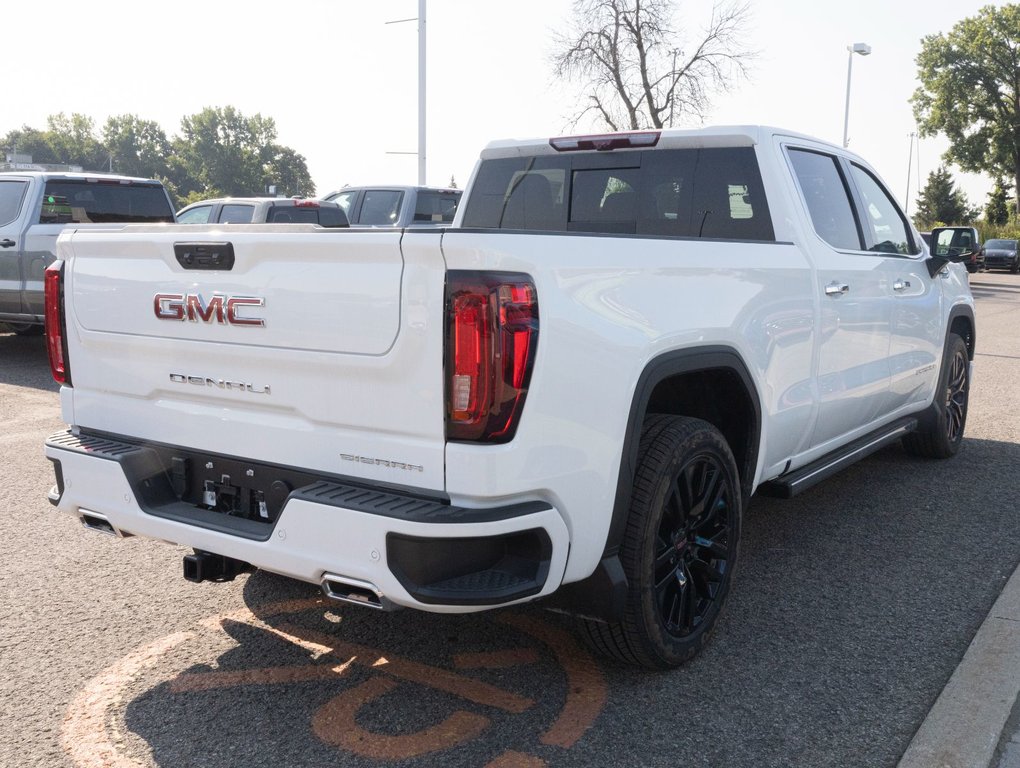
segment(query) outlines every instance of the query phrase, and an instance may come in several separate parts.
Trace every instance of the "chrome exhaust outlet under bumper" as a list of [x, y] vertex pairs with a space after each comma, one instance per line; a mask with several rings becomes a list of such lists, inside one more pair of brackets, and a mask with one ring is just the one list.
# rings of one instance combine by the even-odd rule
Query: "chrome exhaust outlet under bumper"
[[376, 586], [371, 583], [327, 573], [322, 578], [321, 587], [324, 594], [330, 599], [385, 611], [392, 611], [398, 608], [395, 604], [388, 600]]
[[131, 535], [115, 528], [103, 514], [82, 508], [78, 508], [79, 519], [85, 528], [94, 531], [119, 538], [124, 538]]

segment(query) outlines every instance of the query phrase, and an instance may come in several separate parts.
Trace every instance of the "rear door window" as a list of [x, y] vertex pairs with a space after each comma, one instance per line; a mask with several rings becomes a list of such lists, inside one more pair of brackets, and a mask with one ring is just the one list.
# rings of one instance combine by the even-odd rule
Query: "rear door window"
[[104, 222], [145, 223], [174, 222], [174, 215], [163, 187], [157, 184], [125, 183], [106, 181], [69, 180], [49, 180], [45, 187], [39, 222], [43, 224], [64, 223], [100, 223]]
[[220, 212], [218, 219], [219, 223], [235, 223], [239, 224], [250, 223], [253, 221], [254, 213], [254, 206], [242, 204], [224, 204]]
[[18, 218], [28, 186], [27, 180], [0, 180], [0, 226], [8, 224], [14, 221]]
[[838, 164], [837, 157], [809, 150], [789, 149], [789, 156], [815, 230], [822, 239], [834, 248], [848, 250], [862, 250], [861, 240], [850, 198], [849, 190]]
[[353, 221], [353, 207], [358, 193], [355, 189], [351, 191], [341, 192], [328, 199], [337, 204], [343, 211], [349, 221]]

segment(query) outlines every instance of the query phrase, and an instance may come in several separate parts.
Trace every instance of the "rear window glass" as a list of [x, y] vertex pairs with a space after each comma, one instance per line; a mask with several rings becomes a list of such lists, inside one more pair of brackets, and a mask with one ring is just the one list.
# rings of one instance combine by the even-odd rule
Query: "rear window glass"
[[268, 223], [304, 223], [319, 224], [324, 227], [341, 227], [348, 226], [348, 221], [342, 210], [338, 207], [296, 206], [274, 206], [269, 210]]
[[464, 221], [465, 227], [596, 232], [700, 238], [774, 241], [773, 227], [753, 148], [712, 148], [617, 153], [581, 153], [569, 155], [498, 159], [483, 162], [473, 186]]
[[51, 180], [46, 183], [39, 223], [91, 223], [114, 222], [140, 223], [174, 222], [174, 217], [170, 204], [162, 186], [150, 184], [109, 182], [103, 181], [95, 182], [71, 180]]
[[415, 223], [451, 223], [454, 218], [461, 195], [461, 193], [443, 192], [418, 192], [415, 211], [413, 219]]
[[18, 217], [28, 184], [25, 180], [1, 180], [0, 185], [0, 225], [9, 224]]
[[359, 223], [363, 225], [378, 226], [392, 226], [397, 223], [404, 192], [392, 190], [367, 190], [364, 195], [359, 216]]

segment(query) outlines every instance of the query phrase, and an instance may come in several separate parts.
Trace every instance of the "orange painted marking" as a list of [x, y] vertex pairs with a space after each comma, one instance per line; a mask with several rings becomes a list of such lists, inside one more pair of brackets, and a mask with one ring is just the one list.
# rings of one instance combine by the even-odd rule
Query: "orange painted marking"
[[61, 733], [61, 745], [73, 763], [81, 768], [142, 768], [143, 764], [123, 754], [114, 744], [121, 739], [116, 723], [108, 723], [107, 710], [111, 702], [117, 699], [125, 685], [155, 663], [170, 650], [195, 636], [195, 632], [178, 632], [146, 645], [113, 664], [89, 682], [74, 698], [68, 707]]
[[407, 735], [388, 735], [367, 731], [356, 722], [356, 716], [361, 707], [393, 690], [399, 684], [383, 678], [374, 677], [362, 684], [335, 697], [320, 708], [313, 717], [312, 725], [315, 735], [325, 743], [336, 746], [362, 756], [378, 760], [406, 760], [437, 751], [448, 749], [475, 738], [485, 730], [490, 721], [482, 716], [458, 710], [436, 725]]
[[501, 651], [454, 654], [453, 661], [454, 666], [459, 669], [495, 669], [506, 668], [534, 663], [538, 661], [539, 655], [535, 649], [525, 648], [518, 648]]
[[507, 751], [488, 763], [484, 768], [544, 768], [548, 765], [546, 761], [540, 758], [527, 754], [514, 751]]
[[603, 675], [593, 658], [582, 649], [571, 636], [564, 632], [527, 616], [510, 614], [500, 616], [498, 620], [522, 631], [548, 645], [567, 674], [568, 693], [564, 707], [554, 724], [541, 736], [541, 743], [567, 749], [573, 746], [594, 723], [606, 704], [608, 693]]
[[170, 681], [170, 692], [175, 693], [197, 692], [244, 685], [264, 685], [285, 684], [334, 679], [344, 674], [350, 666], [350, 662], [334, 666], [315, 665], [249, 669], [234, 671], [218, 671], [198, 673], [184, 673]]
[[445, 669], [431, 666], [392, 656], [385, 657], [383, 664], [377, 664], [381, 657], [380, 651], [362, 645], [345, 642], [338, 642], [333, 638], [306, 628], [285, 624], [275, 628], [269, 627], [270, 631], [285, 639], [293, 638], [320, 646], [332, 645], [331, 656], [343, 660], [352, 660], [386, 674], [409, 682], [413, 682], [456, 695], [474, 703], [495, 707], [511, 713], [521, 713], [535, 704], [533, 700], [501, 689], [486, 683], [466, 677]]

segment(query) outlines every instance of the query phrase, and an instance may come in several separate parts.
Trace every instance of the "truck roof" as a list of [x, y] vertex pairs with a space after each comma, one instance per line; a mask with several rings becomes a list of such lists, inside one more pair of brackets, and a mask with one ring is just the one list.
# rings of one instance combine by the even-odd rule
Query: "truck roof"
[[[490, 142], [481, 153], [482, 160], [523, 155], [556, 154], [557, 150], [552, 143], [561, 139], [608, 137], [640, 137], [658, 133], [658, 142], [643, 145], [661, 148], [736, 146], [753, 146], [774, 135], [790, 136], [836, 147], [833, 143], [794, 131], [770, 126], [753, 125], [713, 126], [697, 129], [648, 129], [607, 133], [565, 135], [561, 137], [498, 140]], [[633, 148], [642, 148], [638, 143]]]
[[58, 179], [95, 180], [93, 181], [106, 180], [160, 183], [158, 180], [146, 178], [107, 173], [87, 172], [36, 171], [28, 170], [16, 170], [14, 171], [0, 171], [0, 176], [11, 176], [37, 178], [45, 180]]

